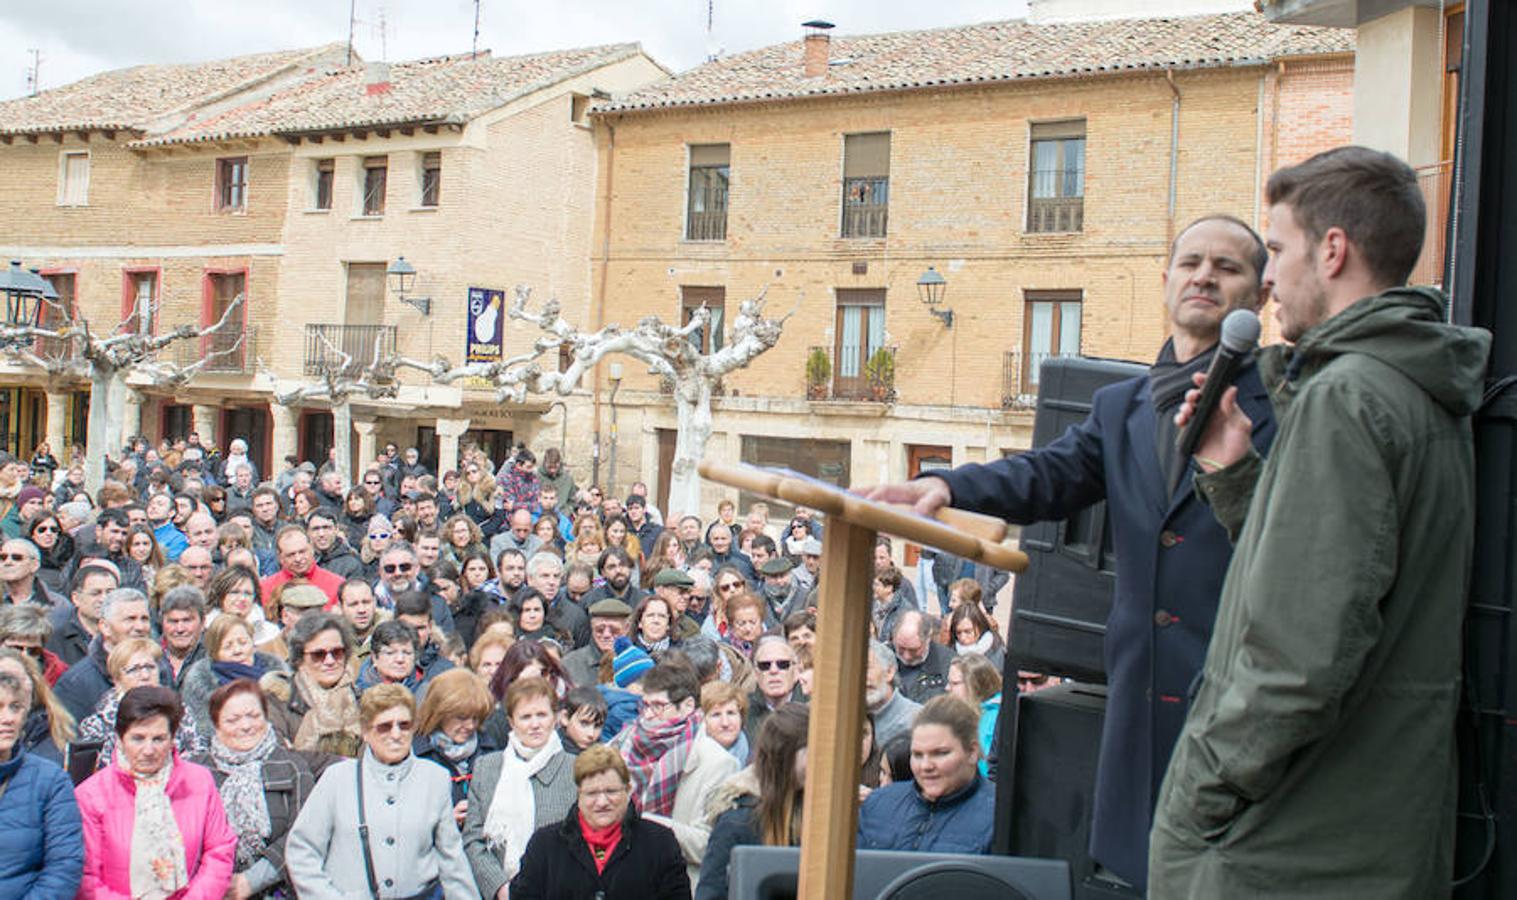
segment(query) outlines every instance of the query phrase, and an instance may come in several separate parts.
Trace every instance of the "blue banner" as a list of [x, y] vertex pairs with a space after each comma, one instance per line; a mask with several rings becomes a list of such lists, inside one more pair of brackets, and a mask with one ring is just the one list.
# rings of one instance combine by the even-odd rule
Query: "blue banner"
[[504, 304], [504, 291], [471, 287], [468, 292], [468, 315], [466, 340], [467, 352], [466, 356], [467, 362], [497, 362], [503, 358], [503, 334], [506, 315]]

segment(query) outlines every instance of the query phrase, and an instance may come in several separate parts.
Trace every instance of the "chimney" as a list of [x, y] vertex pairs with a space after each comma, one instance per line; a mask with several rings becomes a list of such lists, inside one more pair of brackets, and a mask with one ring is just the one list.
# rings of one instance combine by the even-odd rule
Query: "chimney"
[[805, 77], [809, 78], [825, 76], [828, 72], [830, 47], [830, 38], [828, 31], [834, 27], [833, 23], [819, 20], [813, 20], [802, 24], [806, 30], [804, 34], [803, 53], [803, 72]]
[[391, 90], [392, 86], [390, 79], [390, 66], [388, 62], [370, 61], [365, 64], [364, 82], [365, 94], [370, 96], [385, 93]]

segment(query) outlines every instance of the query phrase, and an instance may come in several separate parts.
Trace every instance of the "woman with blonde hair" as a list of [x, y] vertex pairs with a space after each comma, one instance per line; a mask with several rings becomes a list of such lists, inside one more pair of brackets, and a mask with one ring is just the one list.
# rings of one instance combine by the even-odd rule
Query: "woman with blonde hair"
[[510, 622], [499, 622], [492, 625], [479, 634], [469, 652], [469, 668], [488, 684], [516, 640]]
[[493, 709], [494, 703], [484, 682], [473, 672], [466, 669], [452, 669], [437, 676], [430, 682], [418, 714], [412, 753], [419, 759], [429, 760], [447, 771], [451, 780], [454, 818], [458, 826], [462, 827], [468, 806], [468, 788], [478, 761], [485, 754], [499, 749], [488, 735], [480, 731], [479, 726]]
[[[93, 713], [80, 722], [78, 737], [81, 742], [101, 742], [96, 765], [97, 771], [110, 765], [117, 745], [117, 715], [123, 696], [133, 688], [158, 685], [159, 681], [159, 667], [163, 652], [155, 642], [141, 638], [130, 638], [116, 644], [108, 654], [107, 667], [113, 686], [98, 702]], [[205, 746], [193, 720], [185, 715], [172, 735], [177, 751], [186, 756], [201, 752]]]
[[75, 738], [77, 731], [74, 718], [56, 697], [47, 683], [40, 666], [33, 657], [10, 647], [0, 647], [0, 672], [8, 671], [20, 678], [23, 674], [31, 685], [32, 694], [28, 715], [22, 728], [20, 743], [27, 751], [62, 765], [69, 742]]
[[394, 526], [388, 516], [377, 514], [369, 519], [367, 530], [359, 548], [359, 555], [366, 568], [365, 579], [372, 581], [378, 577], [379, 558], [391, 544], [395, 530]]
[[443, 542], [443, 556], [461, 567], [466, 556], [479, 554], [488, 559], [488, 551], [485, 544], [483, 534], [478, 524], [466, 514], [460, 512], [452, 516], [442, 525], [440, 532]]
[[246, 679], [256, 683], [269, 671], [283, 671], [287, 668], [281, 658], [255, 650], [254, 629], [248, 621], [234, 615], [223, 614], [205, 628], [203, 639], [206, 654], [186, 669], [180, 690], [187, 718], [192, 721], [200, 734], [209, 736], [215, 728], [209, 709], [211, 695], [218, 688], [238, 679]]
[[576, 529], [575, 539], [565, 550], [566, 560], [584, 562], [592, 566], [596, 565], [602, 552], [607, 548], [604, 532], [587, 516], [582, 522], [582, 526]]
[[950, 663], [947, 684], [947, 692], [974, 706], [979, 712], [978, 740], [981, 749], [980, 770], [982, 774], [989, 774], [986, 758], [992, 746], [1000, 711], [1002, 696], [1002, 679], [1000, 667], [992, 663], [982, 654], [970, 652], [956, 656]]

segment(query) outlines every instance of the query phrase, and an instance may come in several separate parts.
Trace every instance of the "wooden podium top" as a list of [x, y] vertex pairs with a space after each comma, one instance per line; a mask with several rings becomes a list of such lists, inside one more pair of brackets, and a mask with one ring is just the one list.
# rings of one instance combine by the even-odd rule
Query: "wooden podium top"
[[764, 496], [814, 508], [830, 517], [845, 519], [874, 531], [893, 535], [1011, 572], [1021, 572], [1027, 567], [1028, 559], [1024, 553], [1001, 545], [1008, 531], [1006, 522], [990, 516], [951, 508], [940, 509], [935, 518], [925, 517], [906, 507], [872, 501], [835, 486], [792, 471], [728, 465], [706, 461], [699, 464], [698, 470], [704, 478]]

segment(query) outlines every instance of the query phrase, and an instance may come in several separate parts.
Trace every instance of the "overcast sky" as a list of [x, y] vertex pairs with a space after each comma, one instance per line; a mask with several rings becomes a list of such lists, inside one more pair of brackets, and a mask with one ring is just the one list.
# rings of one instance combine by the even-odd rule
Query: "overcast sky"
[[[0, 0], [0, 100], [25, 95], [32, 48], [41, 50], [40, 85], [45, 90], [100, 71], [147, 63], [187, 62], [346, 40], [350, 0]], [[556, 3], [509, 0], [481, 0], [479, 45], [501, 55], [637, 40], [654, 58], [677, 72], [701, 63], [709, 51], [732, 53], [798, 38], [801, 22], [817, 17], [837, 23], [839, 35], [945, 26], [1024, 16], [1027, 0], [733, 0], [715, 0], [711, 39], [707, 37], [707, 0], [560, 0]], [[365, 58], [398, 61], [469, 50], [476, 4], [471, 0], [358, 0], [354, 45]], [[379, 24], [385, 21], [383, 44]]]

